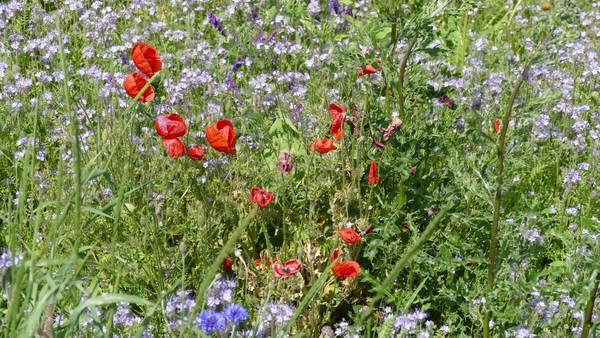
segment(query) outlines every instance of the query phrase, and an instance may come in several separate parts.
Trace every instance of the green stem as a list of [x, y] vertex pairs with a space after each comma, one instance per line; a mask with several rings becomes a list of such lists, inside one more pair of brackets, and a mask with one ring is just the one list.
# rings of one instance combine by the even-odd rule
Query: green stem
[[79, 247], [83, 236], [81, 233], [81, 206], [82, 202], [81, 191], [81, 170], [80, 166], [81, 162], [80, 155], [79, 132], [78, 121], [74, 113], [71, 108], [70, 98], [68, 86], [69, 79], [64, 52], [63, 39], [61, 24], [61, 20], [59, 17], [56, 21], [56, 26], [59, 36], [58, 35], [59, 47], [59, 53], [61, 64], [61, 69], [64, 75], [63, 86], [64, 103], [66, 112], [69, 116], [70, 121], [72, 138], [71, 149], [74, 158], [75, 186], [75, 215], [76, 233], [75, 252], [79, 252]]
[[399, 99], [399, 118], [403, 120], [405, 111], [404, 106], [405, 97], [404, 94], [404, 82], [407, 64], [409, 58], [418, 40], [417, 35], [410, 40], [400, 64], [398, 86], [397, 90]]
[[[497, 157], [498, 161], [496, 183], [496, 191], [494, 203], [494, 211], [490, 237], [490, 241], [488, 261], [487, 286], [488, 293], [492, 293], [494, 286], [496, 264], [499, 220], [502, 201], [502, 193], [504, 178], [504, 169], [505, 151], [506, 137], [510, 121], [515, 100], [524, 81], [529, 71], [530, 65], [529, 63], [523, 70], [517, 82], [514, 86], [502, 121], [502, 125], [497, 147]], [[484, 338], [490, 338], [490, 332], [489, 321], [491, 317], [491, 311], [486, 311], [484, 315], [483, 324], [483, 330]]]
[[406, 251], [401, 260], [397, 262], [392, 271], [385, 280], [382, 285], [382, 288], [378, 288], [376, 294], [370, 302], [369, 310], [371, 312], [376, 302], [380, 300], [385, 292], [385, 290], [389, 290], [403, 268], [408, 264], [421, 248], [431, 237], [441, 221], [443, 220], [447, 212], [454, 204], [450, 204], [443, 208], [428, 225], [417, 242]]
[[581, 337], [583, 338], [587, 338], [589, 337], [592, 320], [593, 311], [597, 293], [598, 288], [600, 285], [600, 274], [594, 272], [596, 275], [596, 279], [591, 290], [590, 291], [590, 295], [585, 309], [584, 318], [583, 329]]

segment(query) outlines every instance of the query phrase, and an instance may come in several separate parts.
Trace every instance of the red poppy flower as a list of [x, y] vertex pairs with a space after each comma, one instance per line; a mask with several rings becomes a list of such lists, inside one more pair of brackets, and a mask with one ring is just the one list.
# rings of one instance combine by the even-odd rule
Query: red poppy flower
[[262, 189], [257, 187], [253, 187], [251, 190], [251, 194], [250, 199], [251, 197], [252, 202], [256, 203], [261, 210], [265, 207], [272, 201], [276, 198], [273, 194], [266, 191]]
[[332, 119], [333, 119], [339, 115], [341, 115], [347, 112], [347, 108], [340, 104], [336, 103], [330, 103], [328, 107], [328, 111]]
[[234, 129], [232, 123], [228, 120], [221, 120], [207, 127], [205, 132], [207, 140], [211, 147], [217, 151], [222, 152], [229, 154], [236, 154], [235, 146], [236, 142], [235, 134]]
[[202, 147], [196, 145], [196, 146], [191, 147], [187, 152], [188, 157], [192, 159], [193, 160], [203, 160], [206, 152], [206, 150]]
[[131, 52], [133, 61], [136, 67], [143, 73], [150, 78], [155, 74], [160, 71], [162, 67], [162, 63], [159, 55], [155, 48], [145, 43], [136, 43], [132, 48]]
[[378, 175], [376, 162], [373, 159], [370, 166], [369, 174], [369, 178], [368, 179], [369, 185], [377, 185], [379, 182], [379, 177]]
[[493, 122], [494, 133], [499, 134], [500, 134], [501, 129], [500, 126], [500, 122], [495, 116]]
[[155, 128], [158, 134], [163, 138], [176, 138], [185, 135], [187, 131], [187, 127], [183, 119], [177, 114], [162, 114], [157, 116], [155, 123]]
[[358, 243], [361, 241], [361, 237], [357, 232], [350, 228], [346, 227], [340, 230], [339, 229], [338, 234], [341, 240], [348, 244], [353, 245]]
[[[145, 85], [146, 85], [147, 81], [141, 73], [137, 72], [133, 72], [126, 77], [124, 81], [124, 87], [127, 93], [131, 98], [135, 98]], [[141, 96], [139, 97], [138, 102], [146, 103], [150, 102], [154, 99], [155, 95], [154, 91], [152, 86], [149, 86]]]
[[336, 263], [332, 269], [332, 273], [339, 279], [343, 280], [344, 279], [356, 277], [360, 272], [360, 266], [357, 262], [353, 261], [342, 261]]
[[230, 271], [233, 271], [233, 264], [234, 262], [232, 258], [228, 256], [228, 258], [227, 256], [223, 262], [223, 268]]
[[311, 151], [316, 151], [320, 153], [320, 154], [324, 154], [337, 149], [335, 145], [333, 140], [329, 139], [317, 139], [310, 147]]
[[301, 264], [295, 259], [291, 259], [283, 263], [274, 263], [272, 267], [274, 272], [277, 277], [281, 279], [285, 279], [299, 272], [301, 268]]
[[370, 64], [366, 66], [357, 73], [357, 77], [362, 77], [363, 75], [367, 75], [377, 73], [377, 70]]
[[186, 148], [183, 142], [181, 141], [177, 138], [172, 138], [168, 139], [164, 138], [162, 140], [164, 146], [165, 146], [168, 156], [174, 158], [178, 158], [182, 156], [186, 153]]
[[342, 127], [345, 117], [345, 115], [341, 114], [337, 116], [333, 119], [333, 120], [330, 127], [330, 131], [332, 135], [336, 140], [340, 140], [343, 138], [344, 132]]

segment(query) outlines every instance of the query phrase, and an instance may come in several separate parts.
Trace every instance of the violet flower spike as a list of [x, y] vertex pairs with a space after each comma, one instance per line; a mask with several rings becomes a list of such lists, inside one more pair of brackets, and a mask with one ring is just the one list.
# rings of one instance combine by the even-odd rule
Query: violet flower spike
[[225, 37], [227, 36], [224, 30], [222, 25], [218, 19], [213, 13], [209, 12], [208, 15], [208, 19], [212, 26], [217, 30]]

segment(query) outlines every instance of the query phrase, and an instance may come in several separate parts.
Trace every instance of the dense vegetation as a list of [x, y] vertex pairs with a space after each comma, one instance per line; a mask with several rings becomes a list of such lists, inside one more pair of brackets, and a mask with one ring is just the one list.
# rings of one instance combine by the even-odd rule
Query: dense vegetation
[[416, 337], [589, 337], [598, 332], [596, 294], [600, 279], [599, 159], [600, 146], [600, 2], [568, 0], [547, 1], [291, 0], [140, 0], [136, 1], [14, 0], [0, 5], [0, 273], [3, 295], [0, 301], [0, 326], [3, 336], [73, 336]]

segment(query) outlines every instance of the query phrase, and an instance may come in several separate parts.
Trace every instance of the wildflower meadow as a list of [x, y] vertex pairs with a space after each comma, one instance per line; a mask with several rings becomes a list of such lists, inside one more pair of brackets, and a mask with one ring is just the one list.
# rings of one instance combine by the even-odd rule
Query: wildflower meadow
[[0, 4], [0, 337], [521, 337], [600, 337], [600, 184], [600, 0], [6, 0]]

